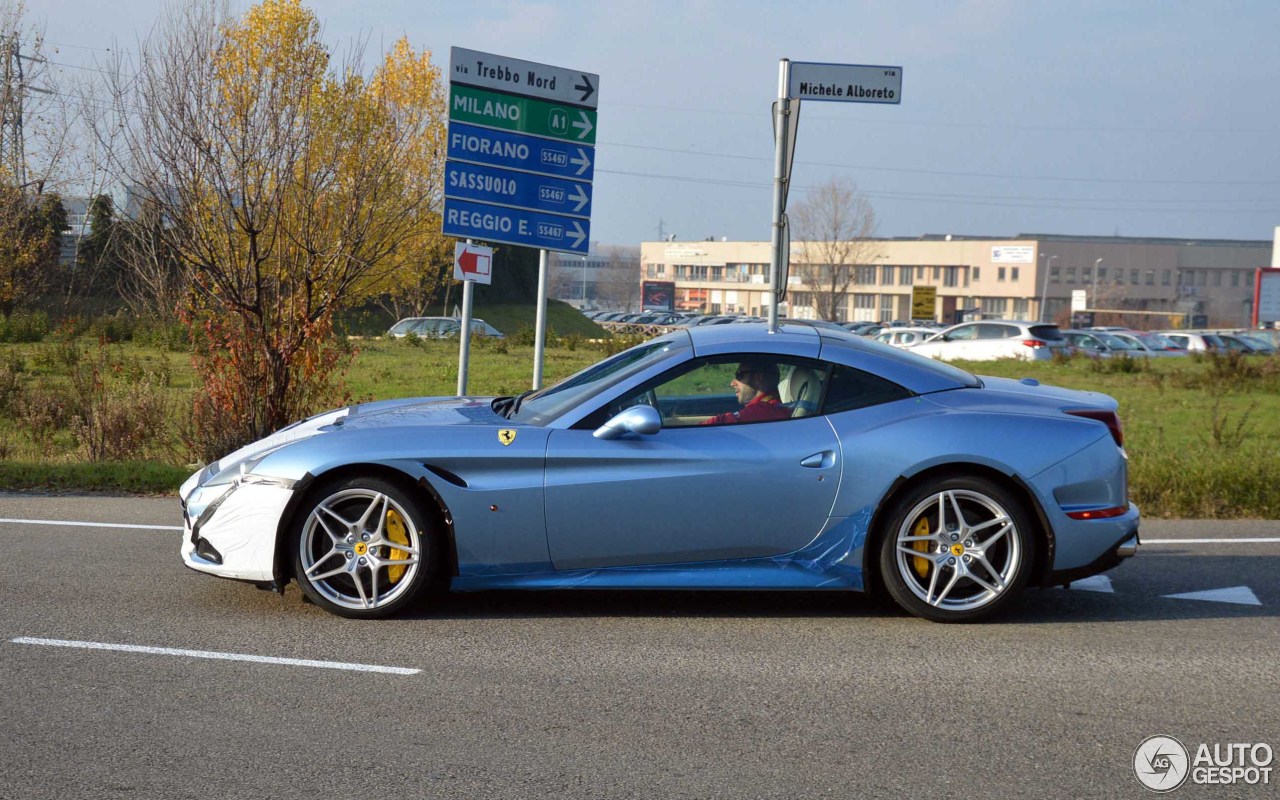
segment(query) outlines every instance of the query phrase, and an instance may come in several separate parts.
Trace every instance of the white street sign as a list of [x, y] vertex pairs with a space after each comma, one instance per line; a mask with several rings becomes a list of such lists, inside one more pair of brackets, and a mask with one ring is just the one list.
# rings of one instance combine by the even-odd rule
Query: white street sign
[[459, 242], [455, 244], [454, 279], [462, 281], [471, 281], [487, 285], [491, 283], [491, 269], [493, 248]]
[[789, 97], [804, 100], [890, 104], [901, 103], [902, 79], [902, 68], [897, 66], [880, 66], [837, 64], [809, 62], [791, 62], [788, 89]]
[[[524, 96], [594, 108], [598, 105], [599, 75], [456, 47], [452, 47], [450, 82], [503, 91]], [[584, 119], [588, 131], [592, 124]], [[580, 123], [574, 122], [575, 127], [580, 127]]]

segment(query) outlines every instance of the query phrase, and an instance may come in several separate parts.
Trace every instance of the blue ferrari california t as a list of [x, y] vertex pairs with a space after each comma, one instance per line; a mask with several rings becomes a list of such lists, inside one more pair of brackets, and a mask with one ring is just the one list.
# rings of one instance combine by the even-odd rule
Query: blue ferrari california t
[[1005, 607], [1023, 587], [1061, 584], [1109, 569], [1136, 552], [1139, 512], [1127, 498], [1127, 459], [1115, 400], [1105, 395], [970, 374], [960, 369], [840, 331], [789, 322], [771, 334], [763, 323], [679, 329], [612, 356], [550, 387], [513, 397], [416, 398], [358, 404], [297, 423], [199, 470], [180, 489], [186, 524], [180, 554], [191, 569], [278, 589], [295, 579], [308, 598], [333, 613], [358, 618], [392, 615], [440, 590], [607, 588], [854, 590], [885, 592], [908, 613], [936, 621], [976, 621]]

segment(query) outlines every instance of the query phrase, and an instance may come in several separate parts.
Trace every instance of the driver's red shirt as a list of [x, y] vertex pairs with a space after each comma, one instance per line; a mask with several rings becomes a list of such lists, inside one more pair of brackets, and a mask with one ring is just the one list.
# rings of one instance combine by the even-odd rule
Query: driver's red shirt
[[791, 410], [781, 404], [780, 398], [775, 395], [759, 394], [739, 410], [734, 412], [728, 412], [711, 417], [702, 423], [702, 425], [729, 424], [787, 419], [791, 416]]

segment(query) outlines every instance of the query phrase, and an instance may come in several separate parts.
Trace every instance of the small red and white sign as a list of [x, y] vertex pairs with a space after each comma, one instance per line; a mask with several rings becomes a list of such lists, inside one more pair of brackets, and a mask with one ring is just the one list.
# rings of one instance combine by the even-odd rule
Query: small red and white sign
[[454, 280], [468, 280], [487, 285], [491, 284], [491, 267], [494, 248], [458, 242], [455, 246], [454, 273]]

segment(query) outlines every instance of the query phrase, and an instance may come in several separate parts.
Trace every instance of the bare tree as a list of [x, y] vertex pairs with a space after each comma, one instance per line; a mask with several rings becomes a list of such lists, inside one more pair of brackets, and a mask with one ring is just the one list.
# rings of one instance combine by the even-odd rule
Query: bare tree
[[195, 0], [171, 14], [141, 47], [135, 64], [121, 59], [109, 70], [113, 113], [94, 122], [112, 173], [156, 214], [146, 233], [159, 236], [165, 249], [157, 264], [174, 254], [191, 285], [184, 311], [195, 333], [197, 368], [204, 383], [192, 415], [208, 428], [193, 444], [205, 457], [223, 447], [260, 437], [336, 398], [331, 378], [340, 371], [341, 347], [331, 337], [334, 312], [357, 299], [375, 293], [380, 279], [406, 262], [406, 249], [438, 224], [439, 175], [421, 167], [443, 148], [443, 103], [439, 71], [402, 41], [367, 78], [357, 51], [338, 64], [319, 40], [319, 21], [296, 0], [264, 0], [235, 19], [215, 0]]
[[836, 310], [845, 304], [849, 288], [856, 280], [858, 266], [872, 265], [878, 252], [878, 246], [872, 239], [878, 227], [874, 209], [852, 180], [835, 178], [809, 191], [809, 196], [789, 213], [800, 261], [795, 267], [795, 272], [812, 295], [817, 316], [827, 320], [842, 319], [844, 314]]
[[597, 305], [613, 310], [630, 311], [640, 309], [640, 266], [638, 260], [619, 248], [605, 248], [603, 265], [597, 268], [596, 280], [593, 285]]

